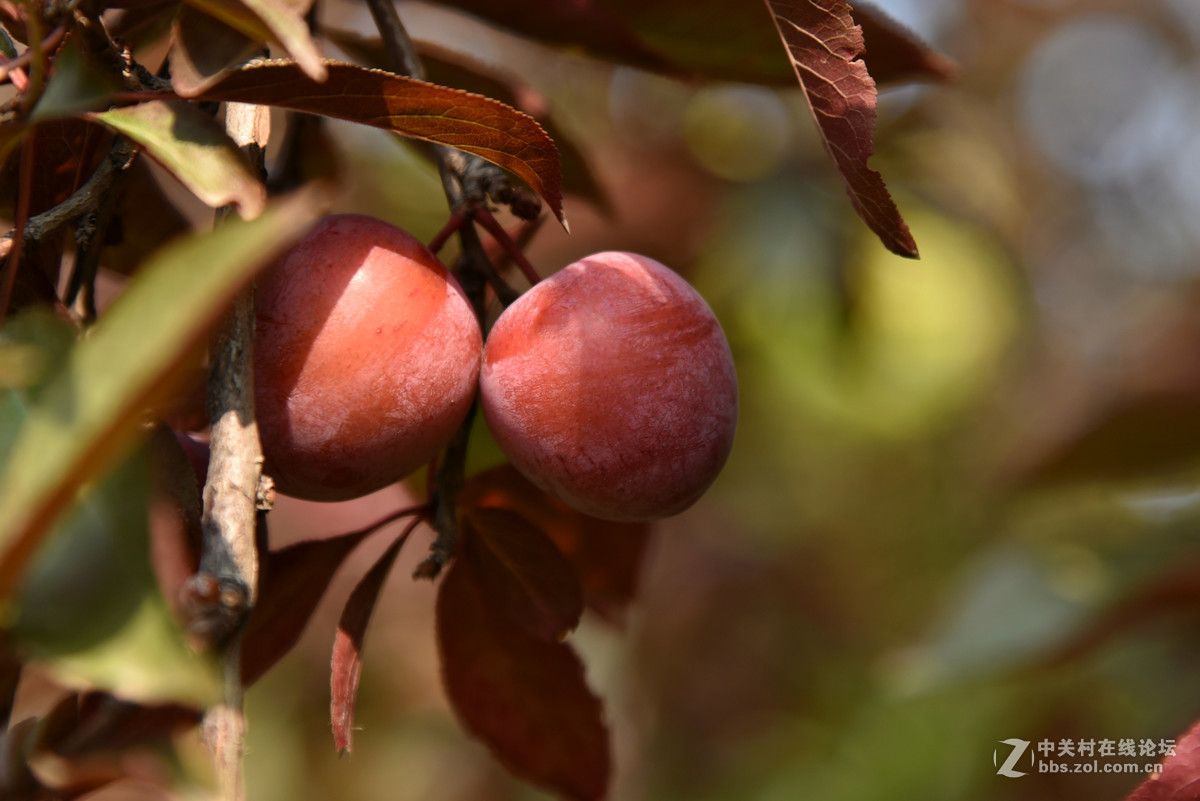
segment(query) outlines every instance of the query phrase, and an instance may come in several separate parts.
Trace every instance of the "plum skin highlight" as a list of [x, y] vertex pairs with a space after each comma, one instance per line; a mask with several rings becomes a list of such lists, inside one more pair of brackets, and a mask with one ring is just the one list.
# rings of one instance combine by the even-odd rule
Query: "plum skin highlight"
[[394, 483], [429, 462], [451, 437], [466, 416], [476, 390], [483, 338], [470, 304], [453, 276], [421, 242], [396, 226], [363, 215], [330, 215], [317, 221], [303, 239], [262, 275], [256, 289], [255, 402], [267, 473], [282, 493], [307, 500], [332, 501], [352, 499]]

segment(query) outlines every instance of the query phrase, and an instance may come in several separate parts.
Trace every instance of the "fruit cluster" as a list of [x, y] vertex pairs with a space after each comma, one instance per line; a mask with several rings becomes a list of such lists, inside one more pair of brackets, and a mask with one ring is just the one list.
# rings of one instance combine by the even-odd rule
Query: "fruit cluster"
[[544, 490], [591, 516], [620, 520], [650, 520], [672, 515], [692, 505], [716, 478], [731, 448], [737, 413], [737, 384], [730, 350], [716, 318], [699, 294], [675, 273], [649, 257], [610, 251], [579, 260], [537, 284], [499, 315], [485, 343], [471, 306], [456, 280], [422, 243], [395, 226], [361, 215], [334, 215], [318, 221], [305, 237], [262, 277], [257, 290], [255, 397], [267, 471], [283, 494], [327, 502], [357, 497], [400, 480], [437, 456], [467, 415], [477, 389], [485, 420], [502, 450], [520, 471]]

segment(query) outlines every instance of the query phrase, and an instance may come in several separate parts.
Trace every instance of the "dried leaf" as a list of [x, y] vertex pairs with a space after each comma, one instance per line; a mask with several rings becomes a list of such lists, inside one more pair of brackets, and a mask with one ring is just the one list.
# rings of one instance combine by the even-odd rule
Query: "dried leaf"
[[328, 79], [321, 84], [304, 75], [294, 63], [272, 61], [255, 64], [232, 73], [199, 96], [203, 100], [265, 104], [357, 122], [471, 153], [510, 171], [527, 183], [544, 198], [557, 217], [562, 220], [562, 175], [558, 153], [552, 140], [533, 118], [490, 98], [393, 74], [330, 61]]
[[508, 509], [526, 518], [549, 537], [573, 565], [581, 585], [585, 603], [609, 622], [619, 622], [636, 593], [641, 565], [652, 527], [646, 523], [625, 523], [600, 520], [583, 514], [541, 491], [510, 465], [506, 464], [471, 477], [461, 498], [465, 509], [472, 507]]
[[459, 553], [443, 581], [437, 601], [437, 630], [445, 690], [464, 727], [487, 744], [494, 754], [513, 774], [578, 801], [592, 801], [603, 797], [607, 788], [611, 757], [601, 701], [587, 688], [582, 662], [568, 645], [535, 637], [496, 608], [483, 576], [488, 557], [476, 537], [466, 536], [460, 541]]
[[354, 708], [362, 667], [362, 650], [366, 629], [383, 585], [401, 548], [419, 520], [413, 520], [392, 544], [354, 589], [343, 610], [336, 633], [331, 662], [331, 718], [335, 744], [340, 753], [349, 752], [352, 742]]
[[918, 255], [916, 244], [907, 226], [901, 217], [879, 173], [868, 167], [876, 118], [876, 86], [860, 57], [864, 50], [862, 31], [850, 16], [849, 5], [843, 0], [765, 0], [787, 49], [826, 148], [842, 177], [855, 210], [888, 249], [899, 255], [914, 258]]
[[91, 119], [103, 123], [129, 137], [144, 147], [147, 153], [167, 169], [201, 200], [213, 207], [236, 204], [244, 218], [252, 219], [262, 212], [266, 202], [265, 188], [248, 162], [218, 124], [193, 105], [184, 102], [150, 101], [90, 115]]
[[1195, 723], [1177, 742], [1174, 749], [1175, 753], [1163, 760], [1161, 773], [1155, 774], [1142, 783], [1124, 801], [1195, 801], [1200, 798], [1200, 723]]
[[478, 507], [467, 511], [464, 521], [465, 535], [473, 541], [477, 550], [475, 564], [482, 590], [495, 610], [532, 634], [548, 641], [559, 641], [577, 626], [583, 609], [582, 592], [572, 566], [544, 533], [526, 518], [506, 509]]

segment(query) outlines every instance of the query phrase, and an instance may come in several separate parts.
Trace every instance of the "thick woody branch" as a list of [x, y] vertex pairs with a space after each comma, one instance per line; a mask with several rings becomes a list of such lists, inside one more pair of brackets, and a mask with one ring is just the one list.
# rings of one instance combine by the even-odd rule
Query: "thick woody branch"
[[[245, 795], [242, 768], [245, 733], [240, 663], [241, 628], [257, 597], [259, 511], [270, 505], [269, 481], [262, 478], [262, 454], [253, 407], [253, 361], [254, 317], [252, 289], [239, 295], [220, 326], [213, 344], [208, 393], [208, 412], [212, 422], [210, 466], [203, 494], [202, 551], [199, 570], [185, 588], [185, 604], [192, 614], [193, 634], [221, 646], [224, 701], [206, 711], [200, 733], [214, 756], [222, 801], [242, 801]], [[269, 134], [269, 110], [265, 107], [230, 103], [226, 109], [226, 128], [231, 137], [259, 166]], [[223, 217], [232, 212], [226, 208], [218, 215]]]

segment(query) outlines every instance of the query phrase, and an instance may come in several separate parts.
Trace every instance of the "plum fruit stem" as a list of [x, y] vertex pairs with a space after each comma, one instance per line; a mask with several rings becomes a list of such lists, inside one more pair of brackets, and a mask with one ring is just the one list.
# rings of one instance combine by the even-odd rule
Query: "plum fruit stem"
[[[439, 250], [452, 233], [458, 232], [462, 248], [456, 271], [460, 283], [482, 325], [486, 308], [486, 288], [491, 286], [503, 304], [511, 303], [519, 295], [503, 279], [491, 263], [474, 225], [480, 209], [486, 211], [486, 199], [491, 187], [500, 182], [491, 180], [491, 174], [502, 175], [497, 168], [473, 156], [445, 147], [431, 146], [451, 212], [450, 221], [433, 242]], [[418, 578], [435, 578], [454, 556], [458, 538], [458, 496], [465, 482], [466, 453], [477, 404], [473, 403], [464, 421], [447, 446], [437, 468], [432, 500], [434, 504], [433, 525], [437, 535], [428, 556], [413, 573]], [[423, 79], [424, 70], [417, 52], [391, 0], [366, 0], [395, 70], [411, 77]]]

